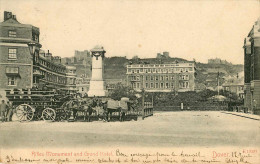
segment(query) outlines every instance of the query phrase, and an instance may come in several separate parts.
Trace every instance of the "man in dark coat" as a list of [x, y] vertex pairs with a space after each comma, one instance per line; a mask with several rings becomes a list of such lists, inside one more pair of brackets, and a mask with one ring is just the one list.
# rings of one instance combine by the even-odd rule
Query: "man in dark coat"
[[6, 105], [5, 100], [2, 100], [2, 103], [0, 107], [0, 111], [1, 121], [4, 122], [5, 120], [7, 108], [7, 103]]

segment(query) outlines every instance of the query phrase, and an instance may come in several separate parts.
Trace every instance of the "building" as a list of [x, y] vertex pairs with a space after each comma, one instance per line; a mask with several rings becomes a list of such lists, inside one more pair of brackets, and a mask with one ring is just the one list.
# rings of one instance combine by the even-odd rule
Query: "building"
[[185, 62], [181, 63], [176, 62], [169, 64], [141, 64], [127, 65], [127, 85], [130, 86], [137, 91], [141, 91], [143, 89], [149, 92], [179, 92], [194, 91], [195, 87], [195, 73], [196, 69], [195, 66], [195, 62]]
[[91, 56], [89, 51], [87, 50], [82, 51], [76, 50], [75, 51], [74, 57], [78, 60], [76, 61], [79, 61], [89, 58], [91, 59]]
[[83, 75], [81, 77], [77, 77], [76, 80], [76, 86], [77, 92], [81, 94], [82, 95], [88, 94], [87, 93], [89, 90], [90, 81], [90, 77]]
[[225, 60], [223, 60], [219, 58], [214, 58], [216, 59], [208, 59], [208, 64], [224, 64], [229, 65], [233, 63], [228, 62]]
[[161, 55], [161, 53], [157, 53], [157, 58], [170, 58], [169, 52], [165, 52], [167, 51], [163, 52]]
[[260, 18], [256, 21], [248, 35], [245, 39], [244, 42], [244, 81], [245, 85], [244, 89], [245, 95], [244, 106], [246, 107], [252, 112], [259, 115], [260, 113]]
[[226, 79], [225, 83], [222, 84], [223, 90], [226, 91], [231, 92], [229, 93], [234, 93], [241, 99], [245, 98], [244, 97], [244, 83], [243, 78], [235, 77], [231, 77], [227, 79]]
[[[4, 21], [0, 23], [0, 53], [1, 51], [0, 60], [0, 90], [11, 89], [21, 89], [46, 86], [50, 88], [58, 88], [69, 91], [75, 86], [75, 77], [76, 79], [75, 69], [66, 67], [65, 65], [61, 64], [61, 58], [58, 56], [53, 56], [49, 51], [46, 53], [40, 49], [41, 47], [39, 43], [40, 32], [39, 28], [31, 25], [23, 24], [17, 21], [16, 16], [10, 12], [4, 11]], [[34, 55], [30, 50], [28, 44], [35, 44], [39, 45], [35, 50]], [[72, 73], [71, 70], [75, 72]]]

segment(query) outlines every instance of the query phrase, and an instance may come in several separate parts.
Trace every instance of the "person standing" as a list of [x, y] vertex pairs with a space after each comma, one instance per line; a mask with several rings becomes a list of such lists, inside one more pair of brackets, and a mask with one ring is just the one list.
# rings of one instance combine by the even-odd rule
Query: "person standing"
[[4, 122], [5, 120], [6, 113], [7, 105], [5, 102], [5, 100], [2, 100], [2, 103], [0, 107], [0, 111], [1, 121]]
[[6, 117], [8, 122], [11, 121], [12, 121], [12, 117], [14, 112], [13, 110], [13, 106], [11, 102], [8, 101], [7, 104], [7, 108]]

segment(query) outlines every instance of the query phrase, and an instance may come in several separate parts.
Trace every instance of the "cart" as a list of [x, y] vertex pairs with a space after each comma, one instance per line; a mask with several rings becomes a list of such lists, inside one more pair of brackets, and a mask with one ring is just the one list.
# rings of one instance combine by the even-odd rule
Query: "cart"
[[20, 122], [22, 122], [34, 120], [38, 120], [42, 119], [48, 121], [53, 121], [61, 119], [64, 117], [64, 110], [62, 104], [70, 99], [69, 95], [66, 96], [58, 94], [53, 90], [49, 91], [43, 90], [37, 90], [23, 89], [21, 90], [16, 89], [12, 90], [6, 90], [6, 96], [15, 108], [16, 115]]

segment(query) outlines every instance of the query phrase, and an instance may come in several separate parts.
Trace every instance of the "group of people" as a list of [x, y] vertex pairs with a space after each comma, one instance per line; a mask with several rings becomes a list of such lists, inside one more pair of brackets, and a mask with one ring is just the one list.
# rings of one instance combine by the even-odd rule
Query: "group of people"
[[7, 101], [7, 103], [4, 101], [6, 100], [2, 100], [2, 102], [0, 106], [0, 117], [2, 122], [5, 122], [12, 121], [12, 117], [14, 113], [14, 109], [11, 102]]

